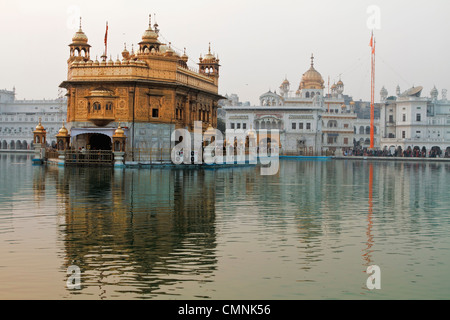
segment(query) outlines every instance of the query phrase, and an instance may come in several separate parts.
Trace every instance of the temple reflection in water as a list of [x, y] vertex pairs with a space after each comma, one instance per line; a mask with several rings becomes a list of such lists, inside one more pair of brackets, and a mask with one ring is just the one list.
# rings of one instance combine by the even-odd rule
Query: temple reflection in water
[[[413, 290], [415, 276], [435, 270], [430, 279], [441, 279], [448, 272], [444, 267], [449, 257], [432, 253], [446, 248], [448, 224], [445, 209], [449, 204], [446, 194], [446, 182], [450, 173], [450, 164], [431, 163], [332, 161], [285, 161], [281, 162], [279, 174], [272, 176], [259, 176], [254, 167], [216, 170], [120, 170], [80, 168], [34, 167], [32, 171], [34, 200], [35, 205], [44, 208], [54, 202], [58, 213], [57, 223], [50, 226], [57, 238], [59, 276], [54, 290], [64, 290], [64, 297], [123, 298], [181, 298], [246, 299], [250, 297], [286, 299], [301, 297], [354, 297], [371, 296], [372, 292], [365, 287], [367, 265], [379, 265], [383, 271], [383, 283], [401, 289], [400, 295], [423, 297], [423, 291]], [[82, 272], [82, 289], [76, 291], [65, 288], [66, 270], [69, 265], [78, 265]], [[384, 290], [378, 297], [393, 298], [396, 291]], [[443, 286], [437, 291], [444, 296], [449, 291]], [[439, 282], [429, 280], [426, 285], [439, 286]], [[11, 197], [16, 194], [12, 184]], [[52, 220], [41, 220], [48, 224]]]
[[[182, 277], [208, 281], [216, 267], [215, 249], [216, 245], [214, 204], [215, 200], [214, 189], [209, 187], [213, 176], [206, 171], [180, 170], [117, 170], [113, 171], [106, 168], [67, 168], [54, 170], [50, 166], [47, 178], [51, 177], [57, 181], [56, 188], [59, 206], [65, 222], [61, 227], [60, 237], [65, 247], [65, 269], [70, 265], [78, 265], [82, 271], [83, 287], [86, 291], [92, 291], [97, 282], [101, 294], [110, 285], [119, 287], [113, 290], [140, 295], [149, 294], [175, 282]], [[38, 194], [45, 180], [40, 177], [35, 180], [35, 190]], [[140, 285], [135, 288], [131, 283]]]

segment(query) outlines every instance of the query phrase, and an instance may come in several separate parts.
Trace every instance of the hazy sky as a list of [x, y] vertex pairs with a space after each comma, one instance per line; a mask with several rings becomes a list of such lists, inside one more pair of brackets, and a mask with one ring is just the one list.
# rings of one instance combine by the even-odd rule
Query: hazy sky
[[116, 61], [125, 41], [130, 51], [132, 43], [136, 46], [148, 25], [148, 14], [155, 14], [164, 40], [172, 42], [172, 46], [182, 51], [185, 46], [192, 66], [196, 66], [199, 56], [206, 53], [210, 41], [213, 51], [219, 55], [221, 65], [219, 85], [220, 94], [238, 93], [240, 100], [256, 104], [260, 95], [269, 90], [277, 90], [285, 77], [291, 82], [291, 90], [297, 90], [302, 74], [309, 68], [311, 52], [315, 57], [315, 66], [327, 83], [330, 76], [331, 84], [341, 78], [345, 85], [345, 93], [356, 99], [370, 100], [370, 27], [374, 28], [377, 46], [376, 77], [376, 102], [383, 84], [392, 95], [398, 83], [403, 91], [413, 86], [423, 86], [426, 97], [435, 84], [440, 93], [443, 88], [450, 89], [450, 37], [449, 0], [416, 1], [412, 0], [379, 1], [349, 0], [345, 1], [327, 0], [306, 1], [292, 0], [236, 0], [220, 1], [210, 0], [118, 1], [15, 0], [0, 0], [0, 38], [2, 42], [0, 64], [0, 89], [16, 87], [18, 99], [32, 99], [53, 98], [57, 96], [59, 84], [66, 79], [69, 50], [68, 45], [79, 24], [78, 16], [82, 15], [82, 27], [89, 39], [92, 59], [102, 54], [106, 20], [109, 24], [108, 51]]

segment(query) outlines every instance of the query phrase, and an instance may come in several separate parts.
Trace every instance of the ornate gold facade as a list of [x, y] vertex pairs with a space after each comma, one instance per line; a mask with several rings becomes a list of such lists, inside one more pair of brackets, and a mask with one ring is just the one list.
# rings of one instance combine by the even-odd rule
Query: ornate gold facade
[[114, 61], [103, 55], [101, 61], [91, 59], [88, 39], [81, 28], [74, 36], [70, 45], [70, 56], [68, 60], [68, 78], [60, 86], [67, 89], [68, 102], [67, 123], [70, 128], [90, 127], [95, 128], [116, 128], [120, 122], [129, 134], [139, 123], [168, 124], [172, 130], [176, 128], [185, 128], [192, 132], [194, 128], [194, 121], [202, 121], [204, 131], [208, 126], [217, 127], [217, 116], [218, 100], [223, 98], [218, 93], [219, 59], [211, 54], [210, 47], [208, 53], [198, 61], [199, 71], [194, 70], [187, 65], [188, 58], [186, 54], [180, 55], [173, 50], [170, 43], [167, 45], [159, 42], [157, 24], [153, 30], [150, 22], [135, 53], [124, 48], [121, 59]]

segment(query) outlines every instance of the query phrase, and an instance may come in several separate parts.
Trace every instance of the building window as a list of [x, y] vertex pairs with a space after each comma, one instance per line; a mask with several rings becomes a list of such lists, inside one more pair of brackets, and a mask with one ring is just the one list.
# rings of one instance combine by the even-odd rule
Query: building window
[[231, 129], [235, 129], [235, 123], [231, 123], [230, 125]]
[[246, 123], [243, 123], [242, 126], [242, 127], [245, 131], [247, 128]]
[[347, 145], [348, 143], [348, 138], [344, 138], [344, 144]]
[[111, 111], [112, 109], [112, 103], [110, 102], [108, 102], [105, 107], [106, 111]]
[[406, 122], [406, 114], [402, 114], [402, 121], [405, 122]]
[[241, 124], [239, 123], [238, 122], [236, 128], [239, 129], [241, 128]]
[[303, 130], [303, 123], [299, 123], [299, 129], [302, 130]]
[[296, 123], [292, 123], [292, 129], [295, 130], [296, 128]]
[[417, 114], [416, 115], [416, 121], [420, 122], [421, 120], [421, 114], [419, 113]]
[[155, 109], [157, 108], [153, 109], [152, 110], [152, 117], [154, 118], [158, 118], [159, 116], [159, 109]]
[[344, 128], [349, 128], [349, 124], [344, 124]]
[[406, 131], [402, 131], [402, 138], [405, 139], [406, 137]]
[[93, 110], [95, 111], [99, 111], [101, 110], [101, 106], [100, 103], [96, 102], [93, 104]]
[[389, 123], [393, 123], [394, 122], [393, 115], [389, 115]]
[[311, 123], [307, 123], [306, 125], [306, 129], [309, 130], [311, 129]]

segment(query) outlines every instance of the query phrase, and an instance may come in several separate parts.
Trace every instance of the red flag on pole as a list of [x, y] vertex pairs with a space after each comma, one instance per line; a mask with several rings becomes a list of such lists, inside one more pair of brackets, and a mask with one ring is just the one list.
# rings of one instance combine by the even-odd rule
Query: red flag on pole
[[106, 26], [105, 39], [104, 40], [106, 46], [107, 43], [108, 29], [108, 22], [106, 22]]
[[369, 46], [372, 47], [373, 47], [373, 31], [372, 33]]

